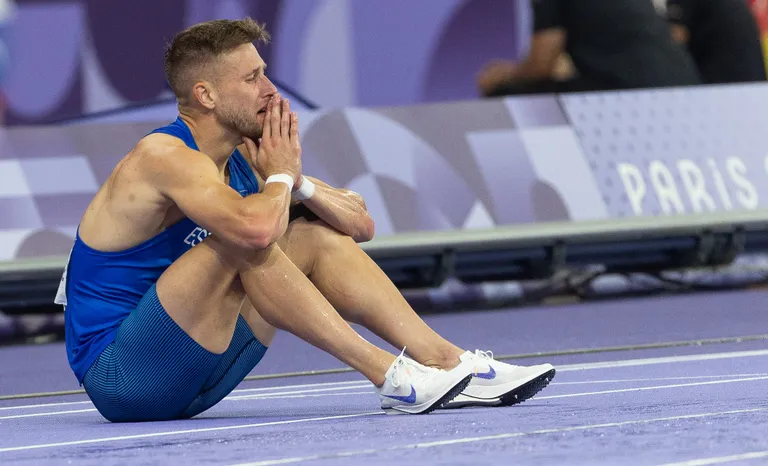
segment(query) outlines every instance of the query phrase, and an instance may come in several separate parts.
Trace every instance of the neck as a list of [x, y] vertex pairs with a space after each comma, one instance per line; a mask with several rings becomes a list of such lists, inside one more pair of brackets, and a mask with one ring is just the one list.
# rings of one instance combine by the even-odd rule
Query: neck
[[224, 128], [214, 120], [212, 116], [205, 115], [201, 115], [180, 108], [180, 118], [186, 123], [190, 130], [200, 151], [212, 159], [219, 169], [223, 170], [236, 147], [242, 142], [240, 137]]

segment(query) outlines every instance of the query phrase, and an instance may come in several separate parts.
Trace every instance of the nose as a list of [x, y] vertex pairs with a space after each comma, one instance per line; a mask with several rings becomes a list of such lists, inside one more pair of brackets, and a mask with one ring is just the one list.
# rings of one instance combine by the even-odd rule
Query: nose
[[264, 82], [265, 82], [263, 90], [263, 95], [268, 98], [270, 98], [273, 96], [278, 93], [278, 91], [275, 85], [266, 77], [264, 77]]

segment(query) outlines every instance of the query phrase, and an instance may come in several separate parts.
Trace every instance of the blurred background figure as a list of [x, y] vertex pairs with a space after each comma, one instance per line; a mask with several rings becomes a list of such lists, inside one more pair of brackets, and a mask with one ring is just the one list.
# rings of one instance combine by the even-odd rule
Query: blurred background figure
[[[545, 92], [559, 92], [681, 86], [700, 84], [700, 79], [693, 60], [683, 47], [673, 41], [664, 18], [657, 13], [652, 0], [532, 0], [534, 19], [533, 35], [528, 55], [522, 62], [500, 61], [489, 64], [478, 76], [478, 84], [483, 95], [488, 96]], [[572, 59], [573, 67], [568, 66], [568, 58]]]
[[675, 40], [687, 47], [697, 66], [703, 82], [707, 84], [766, 81], [766, 70], [757, 22], [746, 0], [667, 0], [666, 15], [671, 24], [672, 34]]
[[13, 0], [0, 0], [0, 126], [4, 126], [6, 104], [6, 100], [3, 88], [4, 79], [10, 65], [10, 58], [9, 45], [11, 25], [15, 16], [16, 6]]
[[763, 55], [767, 73], [768, 73], [768, 0], [747, 0], [748, 3], [756, 21], [761, 40]]

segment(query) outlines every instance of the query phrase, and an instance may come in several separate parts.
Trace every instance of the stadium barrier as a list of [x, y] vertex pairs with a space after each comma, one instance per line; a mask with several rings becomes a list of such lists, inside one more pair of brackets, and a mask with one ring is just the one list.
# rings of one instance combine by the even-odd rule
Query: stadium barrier
[[[767, 250], [768, 144], [763, 131], [768, 118], [768, 87], [762, 84], [522, 97], [392, 108], [313, 110], [300, 111], [305, 173], [362, 193], [377, 225], [377, 239], [363, 247], [402, 288], [439, 286], [449, 275], [466, 282], [534, 279], [549, 276], [561, 267], [597, 263], [611, 270], [638, 271], [725, 264], [743, 252]], [[31, 306], [51, 299], [83, 209], [117, 162], [147, 131], [166, 122], [157, 120], [13, 128], [0, 133], [0, 262], [0, 308]], [[204, 237], [208, 232], [192, 231], [189, 238]]]

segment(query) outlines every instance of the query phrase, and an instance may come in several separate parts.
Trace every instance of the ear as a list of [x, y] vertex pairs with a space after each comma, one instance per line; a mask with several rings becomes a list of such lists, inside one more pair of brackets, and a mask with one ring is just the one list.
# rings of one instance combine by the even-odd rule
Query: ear
[[193, 88], [193, 92], [194, 96], [199, 103], [207, 109], [212, 110], [215, 108], [216, 98], [216, 94], [211, 83], [204, 81], [200, 81], [195, 84]]

